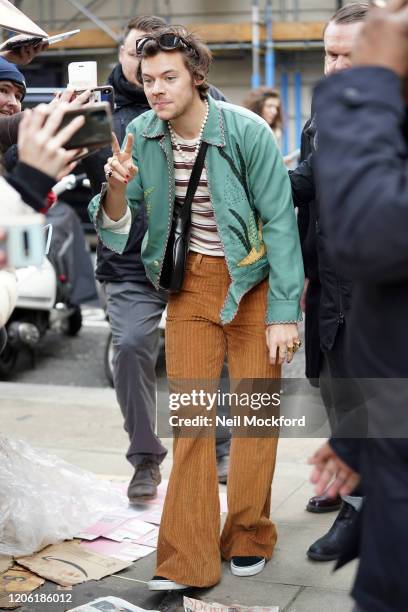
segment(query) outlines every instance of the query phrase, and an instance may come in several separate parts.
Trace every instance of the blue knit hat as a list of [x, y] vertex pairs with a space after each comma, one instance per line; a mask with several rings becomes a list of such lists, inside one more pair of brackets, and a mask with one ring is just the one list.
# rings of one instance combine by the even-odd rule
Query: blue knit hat
[[0, 56], [0, 81], [10, 81], [15, 83], [21, 87], [23, 91], [23, 98], [26, 93], [26, 84], [25, 79], [23, 75], [13, 63], [9, 62]]

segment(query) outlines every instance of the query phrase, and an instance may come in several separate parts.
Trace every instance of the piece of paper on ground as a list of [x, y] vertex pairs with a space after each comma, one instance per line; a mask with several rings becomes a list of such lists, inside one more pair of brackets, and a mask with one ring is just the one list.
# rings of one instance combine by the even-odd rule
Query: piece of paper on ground
[[74, 541], [46, 547], [42, 551], [31, 556], [18, 558], [16, 562], [41, 576], [63, 586], [70, 586], [92, 580], [97, 580], [120, 571], [130, 566], [132, 562], [127, 562], [117, 559], [96, 554], [86, 550], [79, 542]]
[[184, 611], [187, 612], [279, 612], [279, 607], [277, 606], [266, 607], [253, 605], [251, 606], [242, 606], [239, 604], [231, 604], [225, 605], [217, 603], [208, 603], [196, 600], [188, 597], [184, 597], [183, 600]]
[[129, 519], [112, 515], [105, 515], [99, 520], [85, 529], [85, 530], [76, 536], [81, 539], [92, 540], [102, 536], [111, 531], [113, 531], [119, 527]]
[[130, 561], [132, 562], [149, 555], [155, 551], [155, 548], [134, 543], [135, 542], [117, 542], [104, 538], [99, 538], [91, 542], [83, 541], [80, 545], [89, 550], [97, 554], [105, 556], [110, 556], [125, 561]]
[[157, 548], [158, 542], [159, 527], [155, 526], [153, 526], [153, 530], [145, 535], [138, 538], [134, 540], [135, 543], [147, 546], [154, 548]]
[[5, 571], [0, 574], [0, 609], [14, 609], [20, 607], [22, 603], [14, 603], [12, 595], [24, 593], [28, 594], [43, 585], [45, 581], [41, 578], [22, 568], [23, 567], [13, 566], [12, 568]]
[[105, 612], [159, 612], [157, 611], [148, 611], [119, 598], [111, 596], [99, 598], [81, 606], [70, 609], [66, 612], [95, 612], [98, 610]]
[[149, 533], [154, 529], [154, 525], [150, 523], [141, 520], [135, 519], [131, 519], [126, 521], [114, 530], [105, 532], [104, 537], [118, 542], [122, 542], [125, 540], [134, 540], [139, 537], [141, 537]]

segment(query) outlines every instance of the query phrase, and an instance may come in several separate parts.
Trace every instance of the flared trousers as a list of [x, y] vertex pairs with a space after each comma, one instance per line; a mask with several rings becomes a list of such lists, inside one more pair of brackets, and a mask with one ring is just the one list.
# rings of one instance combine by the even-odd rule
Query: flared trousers
[[[189, 586], [204, 587], [216, 584], [221, 578], [221, 559], [230, 559], [234, 556], [261, 556], [269, 559], [273, 552], [277, 537], [276, 527], [270, 519], [271, 487], [275, 465], [277, 446], [277, 436], [257, 437], [232, 437], [227, 490], [228, 514], [220, 537], [220, 511], [214, 435], [192, 436], [176, 435], [174, 442], [173, 465], [168, 487], [159, 534], [156, 574]], [[231, 323], [221, 325], [220, 316], [231, 279], [224, 258], [189, 253], [182, 292], [170, 296], [166, 327], [166, 360], [170, 391], [185, 391], [189, 381], [204, 381], [207, 387], [216, 386], [226, 357], [230, 379], [280, 379], [281, 367], [270, 365], [265, 336], [265, 317], [267, 302], [268, 280], [257, 285], [242, 298], [237, 314]]]

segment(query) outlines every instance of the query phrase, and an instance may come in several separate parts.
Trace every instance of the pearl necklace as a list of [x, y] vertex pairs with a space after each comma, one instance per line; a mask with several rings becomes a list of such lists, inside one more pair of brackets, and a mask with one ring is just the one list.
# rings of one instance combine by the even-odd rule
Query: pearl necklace
[[185, 154], [180, 145], [177, 141], [175, 133], [169, 121], [167, 122], [170, 134], [171, 140], [176, 149], [181, 156], [185, 161], [190, 163], [195, 161], [199, 151], [201, 144], [203, 132], [208, 118], [209, 112], [209, 107], [208, 102], [209, 101], [205, 100], [206, 110], [205, 116], [200, 130], [196, 146], [192, 158]]

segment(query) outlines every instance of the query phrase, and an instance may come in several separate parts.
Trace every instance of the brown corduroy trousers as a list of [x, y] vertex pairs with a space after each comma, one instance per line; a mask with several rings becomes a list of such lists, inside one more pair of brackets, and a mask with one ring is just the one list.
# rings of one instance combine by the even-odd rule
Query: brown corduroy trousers
[[[227, 490], [228, 516], [220, 539], [220, 513], [214, 436], [184, 437], [175, 437], [173, 464], [161, 522], [158, 545], [156, 574], [189, 586], [204, 587], [216, 584], [221, 578], [221, 556], [227, 560], [234, 556], [254, 556], [271, 557], [277, 538], [275, 526], [269, 518], [272, 480], [275, 466], [277, 437], [232, 437]], [[230, 279], [224, 258], [190, 253], [187, 260], [186, 273], [182, 291], [170, 297], [166, 327], [166, 352], [167, 372], [171, 391], [180, 389], [180, 381], [185, 386], [187, 378], [214, 381], [217, 386], [226, 354], [230, 379], [280, 378], [280, 366], [270, 366], [265, 337], [265, 321], [268, 281], [263, 281], [243, 297], [236, 316], [230, 324], [222, 325], [219, 317], [230, 283]]]

